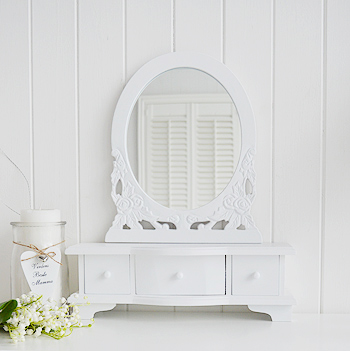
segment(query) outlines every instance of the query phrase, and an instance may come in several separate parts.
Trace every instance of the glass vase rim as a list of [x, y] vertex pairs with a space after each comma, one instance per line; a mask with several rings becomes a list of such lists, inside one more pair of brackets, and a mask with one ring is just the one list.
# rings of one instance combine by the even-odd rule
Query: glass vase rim
[[10, 222], [10, 226], [11, 225], [15, 227], [38, 227], [55, 226], [62, 226], [66, 224], [66, 221], [50, 222], [26, 222], [22, 221], [24, 222]]

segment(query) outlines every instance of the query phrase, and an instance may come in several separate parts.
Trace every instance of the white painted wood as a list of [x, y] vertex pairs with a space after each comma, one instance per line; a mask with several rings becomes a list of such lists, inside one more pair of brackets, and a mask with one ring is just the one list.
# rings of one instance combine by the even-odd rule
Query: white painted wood
[[[83, 273], [85, 283], [83, 299], [87, 298], [91, 304], [106, 303], [167, 306], [210, 306], [233, 305], [248, 305], [269, 306], [263, 311], [275, 315], [274, 320], [281, 320], [286, 317], [285, 309], [280, 309], [272, 306], [291, 306], [296, 303], [292, 297], [281, 294], [280, 284], [284, 279], [280, 264], [280, 256], [293, 251], [289, 245], [277, 244], [241, 245], [199, 245], [183, 244], [179, 245], [151, 244], [99, 244], [80, 244], [68, 249], [67, 254], [78, 254], [85, 257], [84, 269]], [[271, 255], [272, 251], [276, 251], [275, 255]], [[228, 284], [233, 287], [227, 289]], [[263, 254], [258, 256], [257, 251]], [[129, 253], [131, 258], [129, 266]], [[225, 255], [225, 251], [230, 251]]]
[[[13, 161], [18, 164], [30, 183], [32, 183], [31, 116], [30, 85], [30, 71], [29, 12], [28, 3], [20, 0], [13, 1], [1, 1], [0, 20], [0, 146]], [[0, 199], [18, 211], [24, 206], [30, 206], [28, 192], [24, 180], [0, 153]], [[0, 300], [4, 301], [11, 298], [10, 289], [10, 268], [12, 245], [12, 231], [9, 222], [18, 221], [19, 216], [0, 203], [0, 236], [1, 244], [0, 264], [1, 268]]]
[[148, 305], [136, 304], [130, 304], [132, 305], [128, 305], [127, 310], [130, 312], [173, 312], [175, 311], [175, 307], [171, 306]]
[[187, 312], [194, 313], [215, 313], [222, 312], [222, 306], [176, 306], [175, 308], [175, 312], [184, 312], [189, 313]]
[[[131, 228], [135, 236], [133, 241], [146, 240], [143, 231], [142, 221], [146, 221], [154, 228], [168, 229], [163, 226], [162, 222], [169, 222], [176, 227], [166, 233], [169, 241], [178, 242], [177, 231], [181, 229], [187, 230], [193, 223], [202, 222], [206, 229], [210, 230], [219, 222], [223, 220], [228, 221], [222, 234], [227, 236], [227, 242], [244, 243], [261, 243], [260, 234], [254, 223], [250, 213], [250, 208], [255, 195], [255, 173], [253, 167], [253, 163], [255, 151], [255, 125], [251, 107], [243, 89], [231, 72], [224, 65], [208, 56], [195, 53], [173, 53], [158, 57], [152, 60], [142, 67], [132, 78], [125, 87], [119, 100], [113, 117], [112, 134], [112, 153], [115, 159], [112, 177], [112, 196], [117, 208], [117, 213], [112, 226], [106, 235], [106, 242], [120, 242], [119, 235]], [[222, 193], [208, 204], [194, 210], [178, 210], [166, 208], [155, 201], [147, 195], [136, 180], [131, 168], [127, 152], [127, 128], [134, 104], [138, 97], [147, 85], [156, 77], [166, 71], [181, 67], [187, 67], [197, 69], [207, 73], [220, 82], [234, 102], [240, 119], [242, 138], [241, 153], [237, 169], [229, 183]], [[163, 235], [157, 239], [152, 238], [152, 242], [163, 242]], [[208, 242], [216, 242], [212, 232], [212, 239], [203, 239]], [[251, 183], [251, 190], [247, 191], [246, 183]], [[189, 234], [187, 241], [194, 242]], [[116, 190], [121, 184], [121, 191]]]
[[[62, 217], [67, 223], [65, 230], [65, 238], [67, 246], [77, 243], [79, 231], [79, 211], [77, 181], [77, 144], [76, 140], [77, 132], [75, 83], [75, 6], [74, 1], [69, 0], [48, 2], [40, 0], [31, 2], [32, 6], [32, 54], [33, 76], [33, 142], [34, 164], [34, 208], [57, 208], [61, 210]], [[72, 266], [71, 279], [73, 291], [77, 288], [76, 266]]]
[[136, 294], [139, 295], [203, 295], [225, 295], [225, 256], [166, 256], [136, 255]]
[[322, 40], [322, 2], [297, 0], [290, 2], [275, 2], [275, 77], [274, 96], [275, 104], [274, 129], [274, 157], [273, 228], [275, 241], [286, 241], [296, 248], [299, 258], [292, 258], [287, 261], [286, 286], [296, 297], [298, 304], [296, 311], [318, 313], [320, 308], [320, 280], [321, 186], [322, 98], [321, 90], [322, 76], [321, 66]]
[[110, 141], [109, 136], [114, 108], [124, 83], [124, 25], [125, 27], [123, 0], [86, 0], [78, 2], [78, 54], [79, 60], [78, 65], [79, 103], [79, 170], [81, 234], [81, 241], [87, 242], [96, 241], [103, 241], [103, 236], [113, 219], [115, 209], [110, 198], [110, 174], [111, 170]]
[[[23, 170], [31, 182], [31, 165], [33, 161], [39, 188], [38, 195], [46, 196], [41, 189], [47, 189], [48, 201], [58, 201], [55, 186], [71, 191], [74, 187], [72, 179], [65, 176], [72, 171], [73, 152], [53, 165], [51, 140], [46, 143], [45, 122], [51, 135], [56, 123], [62, 146], [53, 138], [55, 154], [67, 151], [67, 146], [78, 142], [79, 176], [75, 175], [76, 191], [80, 187], [79, 203], [69, 204], [72, 195], [62, 190], [63, 198], [59, 200], [69, 225], [73, 225], [70, 240], [80, 234], [77, 206], [81, 207], [81, 241], [102, 241], [116, 211], [109, 195], [111, 163], [109, 134], [113, 110], [125, 82], [123, 77], [127, 64], [127, 79], [143, 64], [157, 55], [172, 51], [173, 4], [175, 9], [175, 42], [179, 49], [203, 52], [217, 58], [220, 45], [224, 55], [224, 61], [245, 87], [255, 113], [257, 128], [257, 196], [252, 212], [265, 241], [271, 241], [271, 220], [275, 219], [274, 238], [288, 241], [297, 248], [298, 256], [286, 258], [288, 274], [287, 287], [295, 293], [299, 302], [296, 312], [318, 311], [319, 305], [318, 295], [323, 295], [323, 312], [348, 312], [348, 280], [337, 267], [347, 266], [345, 229], [347, 218], [347, 175], [346, 150], [347, 114], [348, 47], [346, 39], [348, 2], [327, 0], [325, 17], [321, 10], [322, 2], [312, 1], [273, 2], [269, 0], [209, 2], [203, 1], [195, 9], [196, 2], [146, 1], [127, 1], [125, 9], [122, 0], [77, 1], [78, 19], [73, 26], [78, 29], [78, 55], [62, 56], [68, 48], [70, 53], [75, 36], [71, 21], [75, 11], [72, 1], [46, 2], [1, 1], [0, 22], [0, 90], [0, 132], [1, 146]], [[2, 248], [0, 258], [1, 268], [0, 301], [10, 298], [8, 269], [11, 247], [11, 230], [8, 222], [17, 220], [17, 216], [1, 206], [0, 213]], [[37, 144], [42, 153], [37, 164], [32, 159], [30, 121], [31, 109], [29, 97], [34, 94], [34, 114], [40, 112], [40, 123], [35, 128]], [[61, 118], [65, 127], [73, 122], [64, 113], [71, 115], [72, 98], [79, 90], [79, 104], [74, 107], [80, 115], [76, 137], [70, 128], [64, 129], [59, 126]], [[31, 61], [29, 37], [41, 54], [34, 61], [33, 83], [41, 89], [30, 90], [29, 72]], [[72, 83], [71, 60], [76, 60], [79, 76], [76, 92], [64, 91]], [[325, 203], [323, 225], [318, 210], [321, 206], [320, 165], [322, 159]], [[60, 173], [53, 182], [41, 170], [46, 170], [43, 158]], [[49, 65], [48, 75], [57, 87], [56, 93], [50, 86], [46, 91], [42, 88]], [[321, 114], [316, 112], [325, 105], [325, 137], [321, 139]], [[320, 231], [324, 233], [323, 256], [319, 255]], [[215, 20], [223, 3], [223, 22]], [[327, 101], [321, 102], [321, 77]], [[22, 190], [14, 188], [13, 199], [20, 198]], [[322, 286], [318, 277], [321, 263], [324, 271]], [[322, 78], [322, 53], [325, 58], [326, 73]], [[271, 175], [273, 162], [276, 166], [274, 187]], [[75, 282], [76, 267], [71, 265], [70, 275]], [[276, 200], [274, 216], [271, 208], [271, 198]], [[31, 3], [37, 10], [33, 18], [30, 13]], [[220, 44], [222, 39], [218, 25], [223, 29], [224, 47]], [[35, 32], [31, 35], [30, 21], [34, 21]], [[328, 33], [322, 45], [322, 29]], [[176, 24], [176, 12], [181, 10], [187, 12], [179, 15]], [[50, 40], [46, 50], [40, 44]], [[277, 100], [274, 114], [272, 101]], [[37, 198], [36, 205], [40, 206], [41, 199]], [[55, 121], [49, 119], [59, 114]]]
[[93, 320], [92, 320], [96, 312], [113, 310], [112, 309], [117, 305], [113, 303], [105, 303], [89, 304], [88, 305], [86, 300], [82, 300], [81, 298], [77, 300], [75, 297], [71, 296], [68, 298], [68, 302], [71, 302], [79, 305], [79, 314], [81, 318], [83, 325], [87, 325], [92, 323]]
[[124, 48], [125, 62], [125, 81], [129, 80], [134, 73], [146, 62], [155, 57], [162, 54], [171, 52], [173, 49], [173, 2], [170, 0], [156, 1], [158, 0], [148, 0], [147, 2], [135, 0], [129, 0], [125, 2], [125, 9], [126, 21], [124, 29], [125, 31], [125, 44]]
[[257, 193], [255, 201], [252, 207], [252, 211], [255, 221], [263, 236], [263, 241], [272, 241], [272, 198], [274, 194], [272, 183], [272, 152], [273, 142], [272, 138], [273, 128], [273, 64], [274, 49], [273, 44], [273, 7], [274, 1], [266, 0], [257, 1], [253, 0], [231, 0], [224, 2], [224, 62], [240, 81], [248, 96], [254, 112], [257, 132], [256, 137], [257, 152], [255, 160], [255, 168], [257, 175]]
[[285, 260], [285, 256], [283, 255], [282, 257], [282, 255], [278, 258], [280, 258], [279, 277], [279, 293], [280, 295], [284, 295], [285, 293], [285, 273], [284, 273], [286, 269]]
[[255, 244], [261, 241], [261, 234], [255, 230], [238, 230], [231, 232], [227, 230], [202, 230], [203, 228], [199, 228], [199, 230], [188, 229], [172, 230], [168, 230], [165, 223], [165, 228], [151, 230], [147, 230], [147, 237], [144, 233], [144, 230], [137, 229], [121, 230], [115, 227], [110, 228], [106, 237], [106, 242], [113, 242], [128, 243], [132, 242], [145, 243], [151, 242], [160, 243], [158, 242], [167, 243], [182, 243], [184, 242], [197, 244], [200, 243], [240, 243]]
[[128, 255], [132, 254], [153, 255], [211, 255], [281, 255], [295, 255], [295, 251], [290, 245], [282, 243], [265, 243], [256, 245], [250, 244], [170, 244], [154, 244], [114, 243], [84, 243], [72, 246], [66, 249], [66, 255]]
[[[130, 267], [129, 271], [130, 281], [130, 293], [134, 295], [136, 294], [136, 267], [135, 269], [136, 263], [136, 258], [130, 249], [129, 258], [130, 256]], [[103, 250], [106, 251], [108, 250]]]
[[129, 273], [130, 266], [129, 259], [130, 259], [129, 255], [117, 255], [119, 256], [103, 255], [99, 256], [93, 255], [87, 255], [85, 258], [84, 266], [86, 274], [84, 294], [129, 294], [130, 292], [130, 271]]
[[247, 295], [251, 296], [264, 295], [279, 295], [279, 272], [280, 274], [279, 256], [234, 256], [232, 264], [232, 294], [237, 295]]
[[174, 0], [174, 8], [175, 44], [174, 42], [175, 51], [191, 51], [200, 52], [211, 56], [221, 61], [222, 59], [222, 47], [223, 43], [222, 28], [222, 2], [214, 0], [194, 0], [190, 1], [182, 0]]
[[114, 309], [113, 307], [113, 311], [122, 312], [126, 312], [127, 310], [127, 305], [123, 304], [119, 304], [121, 305], [117, 305]]
[[84, 266], [85, 256], [83, 255], [79, 255], [78, 258], [78, 267], [79, 285], [79, 289], [78, 291], [84, 292], [85, 290], [85, 264]]
[[129, 80], [136, 71], [144, 64], [155, 57], [172, 51], [172, 39], [173, 35], [172, 20], [173, 12], [171, 0], [161, 0], [163, 1], [153, 0], [142, 1], [136, 0], [128, 0], [126, 3], [126, 25], [125, 29], [126, 41], [125, 53], [126, 57], [126, 79]]
[[347, 34], [350, 30], [350, 24], [348, 19], [350, 14], [350, 3], [346, 1], [330, 1], [326, 2], [327, 21], [325, 25], [325, 33], [324, 80], [324, 96], [325, 100], [324, 121], [325, 134], [323, 147], [324, 153], [323, 157], [324, 203], [323, 252], [322, 263], [323, 271], [321, 292], [322, 296], [321, 311], [325, 313], [350, 313], [350, 277], [345, 267], [349, 266], [350, 260], [347, 248], [350, 244], [350, 240], [347, 234], [350, 223], [349, 213], [350, 209], [349, 199], [350, 193], [349, 179], [350, 171], [349, 156], [348, 152], [350, 145], [349, 137], [350, 133], [350, 123], [347, 117], [350, 106], [348, 97], [350, 92], [349, 82], [350, 76], [350, 68], [348, 63], [350, 59], [350, 45]]
[[226, 289], [225, 294], [227, 295], [231, 295], [232, 293], [232, 283], [233, 261], [233, 256], [230, 255], [226, 255], [225, 267], [226, 275]]
[[277, 322], [290, 322], [292, 318], [292, 306], [266, 306], [252, 305], [248, 305], [248, 308], [252, 311], [261, 313], [265, 313], [271, 316], [272, 321]]
[[[236, 306], [245, 305], [265, 305], [282, 306], [287, 305], [291, 306], [296, 304], [295, 299], [291, 296], [287, 295], [281, 296], [229, 296], [225, 295], [205, 296], [174, 296], [130, 295], [111, 295], [107, 294], [103, 295], [94, 295], [90, 294], [86, 295], [88, 300], [91, 304], [100, 303], [135, 304], [155, 306], [205, 306], [238, 305]], [[136, 307], [131, 310], [136, 310]]]

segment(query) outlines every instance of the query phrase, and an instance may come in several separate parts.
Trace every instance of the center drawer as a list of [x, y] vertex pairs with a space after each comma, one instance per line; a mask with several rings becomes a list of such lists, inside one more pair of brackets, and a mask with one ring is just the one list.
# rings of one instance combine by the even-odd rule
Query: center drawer
[[205, 256], [164, 256], [144, 255], [140, 254], [135, 256], [136, 280], [136, 294], [141, 295], [225, 295], [225, 256], [221, 255]]

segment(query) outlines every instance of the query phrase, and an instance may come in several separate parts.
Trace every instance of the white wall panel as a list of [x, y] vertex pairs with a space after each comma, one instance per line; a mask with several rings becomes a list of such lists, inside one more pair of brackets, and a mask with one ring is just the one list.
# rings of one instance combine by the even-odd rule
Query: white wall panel
[[78, 78], [79, 86], [79, 148], [80, 166], [79, 170], [80, 190], [81, 242], [103, 242], [105, 234], [113, 221], [116, 211], [110, 195], [111, 191], [110, 175], [112, 171], [112, 163], [110, 137], [113, 114], [118, 98], [124, 85], [123, 75], [124, 59], [123, 49], [124, 45], [124, 5], [122, 0], [85, 0], [78, 3], [78, 33], [79, 43], [78, 56], [79, 74]]
[[[77, 131], [75, 105], [75, 0], [58, 0], [54, 1], [36, 0], [32, 2], [32, 30], [33, 94], [33, 123], [34, 179], [34, 208], [57, 208], [61, 210], [63, 220], [67, 221], [65, 232], [67, 246], [78, 243], [78, 220], [77, 175], [77, 151], [76, 139]], [[71, 276], [76, 277], [73, 270]]]
[[257, 175], [257, 194], [253, 205], [252, 212], [255, 221], [263, 236], [264, 241], [271, 241], [272, 231], [271, 225], [272, 207], [272, 102], [272, 61], [273, 57], [272, 46], [272, 2], [268, 0], [259, 1], [253, 0], [245, 1], [231, 0], [226, 2], [225, 11], [225, 25], [224, 62], [238, 78], [249, 97], [255, 117], [256, 127], [257, 152], [255, 163], [255, 168]]
[[165, 0], [161, 1], [157, 0], [140, 1], [136, 0], [126, 0], [126, 77], [127, 82], [137, 70], [148, 61], [158, 56], [171, 52], [173, 39], [172, 35], [173, 31], [173, 24], [172, 19], [173, 13], [172, 0]]
[[[28, 3], [20, 0], [8, 1], [0, 0], [0, 7], [0, 136], [0, 147], [22, 170], [31, 183], [31, 125], [30, 90], [29, 77], [30, 61], [29, 22]], [[0, 202], [0, 238], [1, 242], [0, 257], [0, 301], [10, 298], [10, 264], [12, 245], [12, 233], [10, 222], [19, 220], [19, 216], [8, 209]], [[24, 206], [28, 207], [28, 193], [24, 181], [0, 153], [0, 199], [18, 211]], [[16, 176], [12, 182], [12, 175]]]
[[274, 208], [273, 212], [274, 240], [288, 242], [296, 248], [297, 256], [287, 259], [286, 283], [298, 302], [295, 311], [318, 312], [320, 304], [320, 259], [321, 207], [321, 175], [322, 109], [321, 83], [322, 79], [322, 2], [317, 0], [309, 1], [298, 0], [294, 1], [277, 1], [275, 11], [275, 113], [273, 130], [274, 136]]
[[186, 0], [174, 0], [174, 21], [175, 31], [174, 35], [175, 41], [174, 43], [175, 51], [191, 51], [200, 52], [211, 56], [222, 62], [223, 36], [222, 37], [223, 22], [222, 1], [216, 0], [194, 0], [190, 1]]
[[[0, 146], [21, 168], [34, 186], [33, 193], [36, 207], [59, 207], [67, 224], [67, 245], [77, 242], [102, 242], [116, 212], [111, 196], [110, 174], [112, 170], [110, 135], [113, 113], [119, 96], [126, 82], [144, 63], [157, 56], [173, 51], [195, 51], [207, 54], [227, 64], [240, 81], [248, 94], [255, 114], [257, 130], [257, 151], [255, 167], [257, 172], [257, 195], [253, 209], [254, 218], [266, 241], [287, 241], [297, 249], [297, 256], [287, 259], [287, 285], [298, 301], [295, 312], [350, 313], [350, 276], [342, 269], [350, 264], [347, 252], [347, 236], [350, 188], [347, 180], [350, 175], [347, 152], [350, 147], [348, 113], [349, 107], [350, 56], [349, 31], [350, 2], [346, 0], [293, 0], [287, 1], [265, 0], [54, 0], [0, 0]], [[9, 267], [12, 235], [9, 223], [19, 218], [1, 204], [0, 211], [0, 238], [3, 244], [0, 254], [0, 301], [10, 297]], [[4, 196], [16, 207], [29, 207], [24, 203], [25, 184], [18, 186], [13, 180]], [[0, 167], [0, 193], [4, 187], [4, 177], [10, 177], [2, 163]], [[71, 270], [73, 289], [76, 285], [76, 266], [73, 259]], [[143, 307], [149, 311], [157, 308]]]
[[348, 267], [350, 266], [349, 248], [350, 242], [349, 230], [350, 224], [350, 182], [350, 159], [349, 155], [350, 145], [350, 124], [349, 120], [350, 108], [350, 43], [349, 39], [350, 27], [350, 2], [345, 0], [339, 1], [329, 0], [327, 4], [326, 42], [327, 50], [327, 55], [325, 59], [325, 99], [325, 124], [326, 128], [324, 161], [325, 199], [324, 237], [323, 278], [322, 311], [326, 313], [350, 313], [350, 276]]

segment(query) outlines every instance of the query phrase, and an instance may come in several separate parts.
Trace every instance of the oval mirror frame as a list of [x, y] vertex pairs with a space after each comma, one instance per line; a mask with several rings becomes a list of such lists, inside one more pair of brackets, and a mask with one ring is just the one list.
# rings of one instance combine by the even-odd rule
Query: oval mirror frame
[[[262, 243], [262, 237], [255, 225], [250, 212], [255, 195], [255, 174], [253, 166], [255, 150], [255, 123], [252, 109], [247, 96], [240, 83], [229, 69], [222, 63], [206, 55], [192, 52], [179, 52], [160, 56], [148, 62], [138, 70], [126, 85], [119, 99], [113, 116], [112, 133], [112, 141], [113, 171], [111, 176], [112, 184], [112, 198], [117, 208], [117, 213], [111, 227], [104, 238], [106, 242], [179, 243]], [[176, 68], [190, 68], [202, 71], [217, 80], [229, 94], [237, 109], [241, 126], [241, 151], [239, 161], [233, 176], [221, 194], [204, 206], [193, 210], [175, 210], [164, 206], [156, 202], [146, 194], [137, 181], [131, 169], [127, 151], [127, 134], [130, 117], [133, 109], [139, 97], [145, 88], [157, 77], [163, 73]]]

